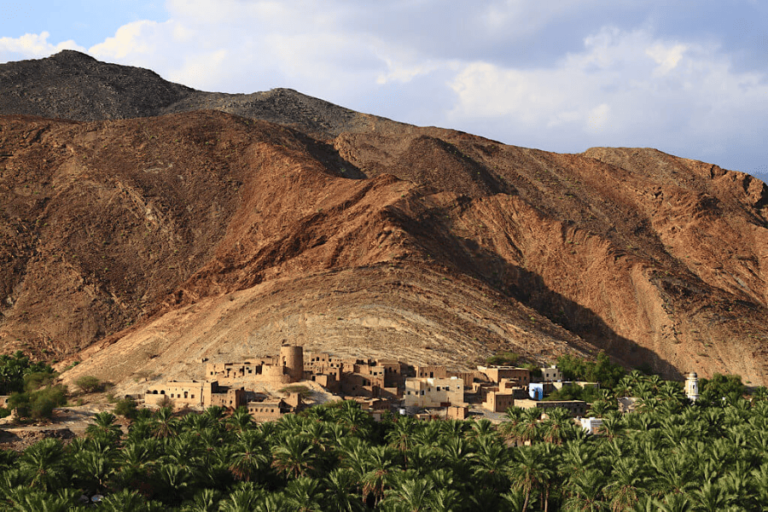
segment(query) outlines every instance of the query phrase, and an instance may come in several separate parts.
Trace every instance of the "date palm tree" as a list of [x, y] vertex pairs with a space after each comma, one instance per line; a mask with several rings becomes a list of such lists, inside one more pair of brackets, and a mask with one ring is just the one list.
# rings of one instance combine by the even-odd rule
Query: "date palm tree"
[[327, 509], [325, 502], [326, 493], [320, 480], [306, 477], [301, 477], [289, 482], [285, 490], [285, 498], [289, 506], [294, 510], [300, 512], [322, 512]]
[[481, 485], [497, 491], [504, 489], [509, 488], [509, 482], [508, 473], [511, 460], [510, 455], [511, 452], [502, 444], [492, 439], [487, 439], [477, 443], [476, 451], [472, 455], [472, 468], [474, 476]]
[[314, 446], [304, 438], [295, 435], [286, 438], [282, 443], [274, 448], [272, 453], [273, 457], [272, 466], [287, 477], [291, 477], [296, 478], [312, 474], [316, 468], [316, 458], [314, 455]]
[[177, 434], [178, 422], [173, 416], [173, 410], [169, 407], [163, 407], [154, 413], [153, 418], [151, 423], [152, 427], [153, 437], [160, 438], [172, 437]]
[[358, 480], [352, 470], [342, 468], [338, 468], [329, 473], [326, 482], [328, 493], [328, 498], [329, 509], [341, 512], [358, 512], [364, 509], [361, 495], [357, 492]]
[[421, 512], [431, 510], [433, 485], [429, 479], [418, 478], [404, 480], [387, 492], [387, 496], [385, 500], [382, 504], [404, 512]]
[[240, 482], [235, 488], [227, 497], [220, 502], [219, 509], [220, 512], [251, 512], [257, 509], [261, 502], [266, 501], [270, 496], [265, 495], [264, 491], [258, 488], [251, 482]]
[[650, 480], [644, 467], [636, 457], [628, 458], [622, 457], [616, 459], [613, 465], [613, 469], [602, 492], [610, 502], [610, 507], [612, 512], [618, 512], [632, 510], [639, 498], [643, 493]]
[[588, 470], [569, 480], [568, 489], [567, 493], [569, 497], [564, 502], [563, 510], [567, 511], [596, 512], [608, 510], [608, 504], [602, 500], [602, 491], [605, 480], [604, 475], [598, 470]]
[[97, 451], [82, 450], [75, 455], [74, 460], [74, 465], [73, 469], [78, 481], [82, 483], [90, 492], [102, 491], [105, 489], [107, 481], [114, 471], [115, 467], [113, 454], [109, 451], [105, 453]]
[[67, 481], [70, 473], [67, 467], [61, 443], [57, 440], [49, 438], [38, 442], [25, 450], [19, 461], [19, 469], [25, 476], [30, 487], [47, 491], [51, 491], [57, 489]]
[[254, 427], [253, 419], [250, 413], [246, 407], [238, 407], [226, 421], [227, 425], [235, 432], [242, 432]]
[[108, 440], [113, 441], [119, 439], [122, 434], [121, 426], [115, 423], [116, 416], [108, 412], [97, 413], [92, 419], [92, 422], [86, 428], [86, 434], [92, 438], [97, 437], [102, 437]]
[[542, 456], [543, 452], [532, 447], [523, 447], [516, 451], [516, 455], [514, 461], [509, 467], [509, 475], [512, 481], [513, 487], [522, 489], [525, 495], [522, 511], [525, 512], [528, 508], [531, 492], [541, 486], [548, 486], [549, 481], [553, 479], [555, 473], [548, 466]]
[[221, 499], [221, 493], [212, 489], [204, 489], [193, 496], [192, 502], [185, 505], [183, 509], [184, 512], [218, 512], [219, 508], [219, 503]]
[[386, 446], [376, 446], [371, 448], [368, 455], [367, 472], [363, 474], [361, 479], [363, 500], [367, 500], [369, 495], [373, 495], [375, 503], [379, 503], [383, 497], [385, 490], [389, 483], [392, 472], [398, 469], [394, 461], [395, 453], [392, 449]]
[[407, 453], [413, 445], [414, 441], [414, 437], [417, 430], [417, 423], [415, 419], [410, 417], [400, 417], [398, 421], [394, 422], [392, 428], [386, 433], [386, 439], [390, 446], [397, 450], [402, 454], [404, 467], [408, 468], [408, 462]]
[[251, 481], [262, 471], [269, 465], [270, 459], [268, 449], [259, 431], [252, 431], [248, 430], [241, 433], [233, 444], [233, 448], [229, 456], [229, 469], [236, 479], [243, 481]]

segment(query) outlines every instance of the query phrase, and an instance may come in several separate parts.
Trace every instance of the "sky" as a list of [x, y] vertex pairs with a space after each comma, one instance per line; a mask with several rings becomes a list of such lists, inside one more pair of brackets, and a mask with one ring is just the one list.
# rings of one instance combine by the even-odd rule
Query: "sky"
[[581, 152], [593, 146], [653, 147], [669, 153], [759, 175], [768, 174], [768, 1], [759, 0], [476, 0], [467, 3], [442, 0], [164, 0], [25, 0], [0, 0], [0, 62], [46, 57], [66, 48], [85, 52], [100, 60], [149, 68], [169, 80], [207, 91], [247, 93], [284, 86], [359, 111], [419, 125], [453, 128], [514, 145], [560, 152]]

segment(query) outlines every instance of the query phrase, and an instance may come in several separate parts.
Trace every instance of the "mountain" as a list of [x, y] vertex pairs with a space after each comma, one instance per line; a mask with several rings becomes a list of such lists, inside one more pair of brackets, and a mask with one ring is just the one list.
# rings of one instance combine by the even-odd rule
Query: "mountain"
[[[593, 148], [581, 154], [560, 154], [517, 147], [451, 130], [417, 127], [355, 112], [284, 89], [246, 95], [204, 93], [166, 82], [150, 71], [101, 63], [75, 52], [65, 52], [46, 59], [0, 65], [0, 193], [0, 347], [84, 362], [67, 373], [70, 379], [87, 373], [120, 383], [123, 390], [139, 389], [145, 379], [202, 377], [201, 359], [232, 360], [275, 351], [283, 340], [338, 353], [396, 357], [466, 368], [497, 350], [513, 350], [529, 361], [550, 362], [563, 353], [591, 355], [602, 349], [627, 367], [647, 366], [672, 379], [687, 371], [737, 373], [752, 385], [765, 384], [767, 345], [768, 187], [751, 176], [644, 148]], [[6, 100], [12, 90], [22, 102]]]

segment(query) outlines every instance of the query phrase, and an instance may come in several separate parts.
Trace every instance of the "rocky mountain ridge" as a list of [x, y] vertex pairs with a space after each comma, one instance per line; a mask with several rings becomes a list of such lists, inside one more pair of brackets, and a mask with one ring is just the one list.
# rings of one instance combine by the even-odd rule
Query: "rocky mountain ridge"
[[[751, 176], [648, 149], [594, 148], [582, 154], [559, 154], [511, 146], [456, 131], [416, 127], [358, 113], [286, 90], [234, 97], [197, 91], [166, 82], [149, 71], [101, 63], [71, 51], [44, 60], [0, 64], [0, 177], [0, 343], [7, 350], [17, 347], [85, 361], [67, 374], [96, 374], [130, 387], [147, 378], [197, 376], [200, 360], [271, 353], [285, 339], [336, 352], [404, 357], [414, 362], [440, 361], [456, 367], [467, 366], [498, 349], [514, 350], [530, 361], [547, 362], [562, 353], [593, 354], [601, 348], [627, 366], [645, 365], [672, 378], [686, 371], [738, 373], [752, 384], [765, 383], [768, 232], [768, 186]], [[138, 86], [161, 92], [140, 97]]]

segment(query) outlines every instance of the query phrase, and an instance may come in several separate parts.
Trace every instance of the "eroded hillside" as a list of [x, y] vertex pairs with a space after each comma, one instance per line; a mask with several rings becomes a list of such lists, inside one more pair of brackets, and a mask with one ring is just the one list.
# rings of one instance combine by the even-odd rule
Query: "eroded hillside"
[[[768, 187], [750, 176], [647, 149], [595, 148], [581, 154], [558, 154], [506, 145], [456, 131], [411, 126], [361, 114], [286, 89], [240, 96], [204, 93], [169, 83], [149, 71], [104, 64], [72, 51], [47, 59], [2, 65], [0, 73], [24, 85], [42, 73], [49, 78], [21, 95], [43, 115], [105, 120], [86, 123], [19, 116], [0, 116], [0, 342], [5, 350], [22, 347], [42, 357], [87, 358], [70, 376], [89, 373], [134, 384], [138, 376], [197, 376], [200, 358], [228, 359], [274, 351], [284, 339], [341, 353], [386, 354], [418, 362], [441, 361], [457, 367], [471, 365], [496, 349], [511, 349], [532, 361], [549, 362], [562, 352], [589, 354], [603, 348], [628, 367], [646, 363], [669, 378], [686, 371], [739, 373], [752, 384], [765, 383], [767, 332]], [[139, 98], [136, 84], [160, 92], [152, 100]], [[26, 112], [23, 102], [0, 105]], [[206, 107], [246, 115], [195, 110]]]

